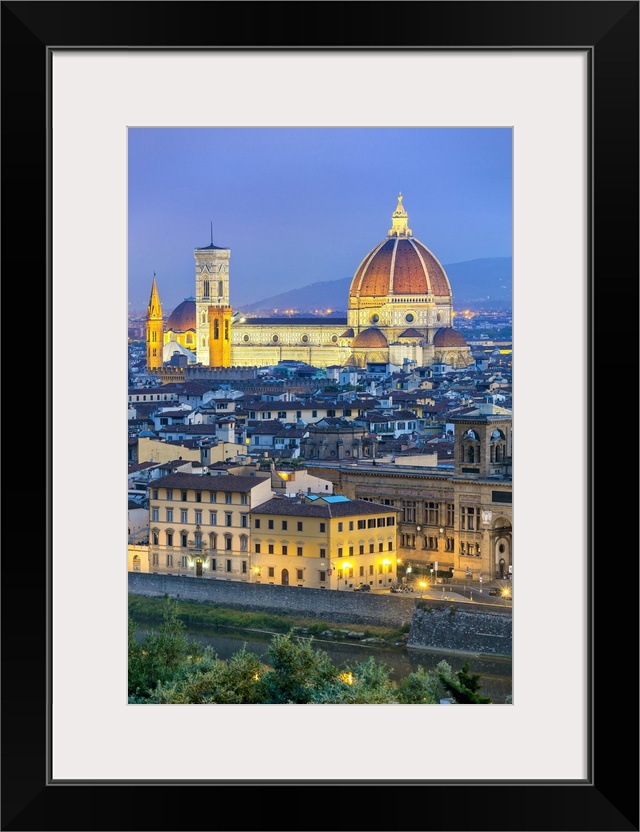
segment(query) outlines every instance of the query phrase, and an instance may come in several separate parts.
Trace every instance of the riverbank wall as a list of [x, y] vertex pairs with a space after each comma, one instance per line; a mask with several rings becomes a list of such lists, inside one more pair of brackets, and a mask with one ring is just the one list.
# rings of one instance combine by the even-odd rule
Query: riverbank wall
[[512, 656], [512, 611], [488, 606], [459, 604], [450, 601], [424, 600], [385, 594], [344, 592], [309, 588], [246, 583], [235, 581], [214, 581], [192, 577], [128, 572], [128, 589], [131, 594], [152, 597], [164, 597], [247, 610], [255, 610], [329, 620], [339, 623], [409, 628], [407, 648], [508, 657]]
[[410, 625], [414, 610], [414, 601], [410, 598], [398, 598], [380, 595], [298, 587], [247, 583], [236, 581], [218, 581], [189, 577], [129, 572], [129, 593], [155, 597], [169, 596], [173, 598], [212, 604], [238, 609], [261, 610], [275, 613], [319, 618], [344, 623], [355, 623], [401, 627]]
[[418, 601], [412, 619], [407, 647], [446, 652], [456, 652], [474, 655], [493, 655], [497, 657], [512, 657], [512, 614], [500, 608], [471, 608], [466, 604]]

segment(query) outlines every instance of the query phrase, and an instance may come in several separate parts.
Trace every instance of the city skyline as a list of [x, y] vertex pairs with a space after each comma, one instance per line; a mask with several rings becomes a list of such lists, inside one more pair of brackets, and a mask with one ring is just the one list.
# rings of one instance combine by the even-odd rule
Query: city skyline
[[318, 282], [351, 277], [369, 248], [386, 236], [400, 192], [414, 237], [422, 241], [443, 264], [512, 254], [512, 134], [509, 128], [133, 128], [129, 129], [128, 190], [128, 296], [130, 313], [144, 313], [155, 273], [165, 314], [194, 293], [194, 249], [211, 244], [230, 248], [230, 301], [236, 309], [274, 294]]

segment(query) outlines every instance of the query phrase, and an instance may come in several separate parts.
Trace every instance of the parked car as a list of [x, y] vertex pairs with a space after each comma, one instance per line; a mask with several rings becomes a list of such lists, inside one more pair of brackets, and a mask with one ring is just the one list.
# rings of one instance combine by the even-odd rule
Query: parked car
[[359, 585], [354, 588], [354, 591], [367, 592], [371, 591], [370, 590], [370, 584], [360, 583]]
[[490, 587], [488, 594], [492, 596], [497, 596], [504, 597], [508, 599], [512, 599], [512, 593], [510, 587]]

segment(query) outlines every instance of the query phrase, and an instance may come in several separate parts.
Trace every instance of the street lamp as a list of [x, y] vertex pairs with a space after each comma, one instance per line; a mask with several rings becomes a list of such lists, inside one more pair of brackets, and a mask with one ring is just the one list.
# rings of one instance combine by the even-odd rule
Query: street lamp
[[347, 580], [347, 570], [351, 569], [352, 565], [348, 562], [344, 562], [342, 565], [342, 569], [345, 582], [346, 584]]

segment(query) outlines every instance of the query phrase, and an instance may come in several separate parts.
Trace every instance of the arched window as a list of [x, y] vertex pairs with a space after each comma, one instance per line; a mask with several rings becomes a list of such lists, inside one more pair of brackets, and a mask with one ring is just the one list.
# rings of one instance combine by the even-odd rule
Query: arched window
[[210, 283], [208, 279], [203, 281], [203, 297], [208, 300], [210, 293]]
[[218, 286], [218, 296], [221, 297], [223, 296], [223, 281], [219, 281]]

